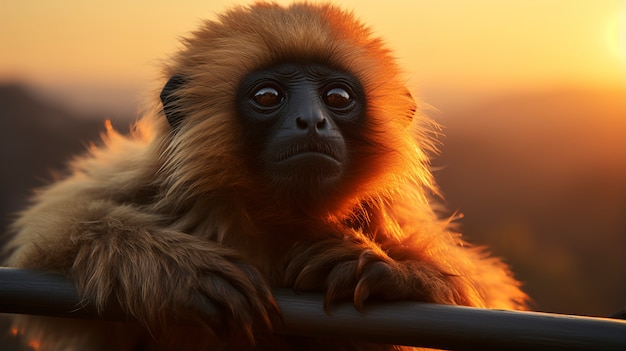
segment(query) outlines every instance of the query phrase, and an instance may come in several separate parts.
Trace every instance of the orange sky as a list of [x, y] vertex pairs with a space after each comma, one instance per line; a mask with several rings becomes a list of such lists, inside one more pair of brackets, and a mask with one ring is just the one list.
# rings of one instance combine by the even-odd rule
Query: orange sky
[[[343, 0], [336, 3], [355, 12], [362, 20], [370, 25], [394, 49], [406, 70], [409, 81], [416, 89], [450, 89], [474, 91], [507, 89], [559, 84], [590, 85], [626, 85], [626, 1], [604, 0], [499, 1], [495, 0], [381, 1]], [[21, 80], [65, 92], [69, 89], [78, 95], [98, 91], [117, 91], [121, 97], [136, 94], [158, 79], [158, 62], [176, 49], [178, 38], [196, 27], [202, 18], [210, 18], [232, 4], [245, 4], [251, 1], [214, 0], [208, 1], [98, 1], [57, 0], [53, 1], [2, 1], [0, 9], [0, 81]]]

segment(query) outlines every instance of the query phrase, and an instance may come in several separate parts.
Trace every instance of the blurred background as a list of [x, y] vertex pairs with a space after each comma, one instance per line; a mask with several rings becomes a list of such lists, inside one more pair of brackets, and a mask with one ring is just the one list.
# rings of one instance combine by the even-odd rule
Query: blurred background
[[[451, 214], [456, 211], [465, 215], [458, 223], [469, 242], [489, 246], [494, 254], [505, 258], [532, 297], [535, 310], [606, 317], [626, 307], [626, 0], [587, 0], [505, 1], [489, 0], [387, 1], [339, 0], [334, 3], [351, 10], [387, 42], [406, 71], [407, 81], [426, 114], [443, 126], [441, 153], [432, 162]], [[59, 0], [47, 2], [27, 0], [0, 2], [0, 229], [3, 233], [13, 213], [23, 207], [32, 189], [50, 181], [55, 170], [63, 170], [63, 161], [97, 140], [107, 118], [122, 132], [137, 115], [142, 101], [155, 98], [162, 82], [158, 65], [177, 50], [179, 38], [233, 4], [246, 4], [250, 1], [97, 1]]]

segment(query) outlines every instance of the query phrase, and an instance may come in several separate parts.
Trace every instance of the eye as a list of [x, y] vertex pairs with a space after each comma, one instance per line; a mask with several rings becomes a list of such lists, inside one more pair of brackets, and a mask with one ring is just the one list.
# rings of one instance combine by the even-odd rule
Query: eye
[[251, 99], [258, 105], [262, 107], [274, 107], [280, 104], [284, 99], [284, 94], [281, 90], [276, 87], [270, 86], [265, 86], [255, 91]]
[[346, 89], [338, 87], [334, 87], [327, 90], [323, 95], [323, 100], [329, 107], [337, 109], [344, 109], [350, 107], [353, 101], [352, 97], [350, 95]]

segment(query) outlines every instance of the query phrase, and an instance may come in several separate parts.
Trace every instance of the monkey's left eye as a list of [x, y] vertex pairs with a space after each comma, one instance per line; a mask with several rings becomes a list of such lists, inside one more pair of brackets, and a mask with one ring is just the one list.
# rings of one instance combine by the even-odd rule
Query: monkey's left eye
[[255, 103], [261, 107], [274, 107], [280, 104], [284, 99], [284, 95], [278, 88], [270, 86], [266, 86], [259, 89], [253, 94], [252, 99]]
[[350, 107], [353, 101], [353, 100], [350, 94], [346, 89], [338, 87], [334, 87], [326, 91], [323, 95], [323, 100], [329, 107], [337, 109], [344, 109]]

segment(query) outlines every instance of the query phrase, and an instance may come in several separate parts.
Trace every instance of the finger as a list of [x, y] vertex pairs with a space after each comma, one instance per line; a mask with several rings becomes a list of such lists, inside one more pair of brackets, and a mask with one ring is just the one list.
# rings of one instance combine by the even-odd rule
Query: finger
[[353, 293], [357, 280], [356, 271], [357, 261], [349, 261], [347, 262], [343, 262], [338, 264], [332, 269], [327, 278], [327, 284], [328, 286], [324, 302], [324, 308], [327, 314], [328, 313], [330, 304], [336, 301], [349, 298]]

